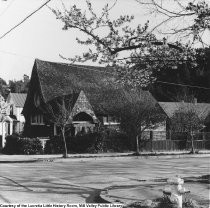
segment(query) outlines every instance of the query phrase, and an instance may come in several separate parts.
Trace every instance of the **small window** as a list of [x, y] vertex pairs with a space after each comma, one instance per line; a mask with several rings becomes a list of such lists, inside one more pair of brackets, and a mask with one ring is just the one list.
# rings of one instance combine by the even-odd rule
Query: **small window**
[[39, 114], [37, 115], [35, 115], [31, 116], [31, 124], [36, 125], [43, 125], [44, 123], [43, 119], [43, 115]]
[[113, 117], [112, 116], [108, 116], [108, 121], [109, 123], [113, 122]]
[[106, 116], [103, 117], [103, 121], [104, 125], [106, 123], [108, 123], [108, 117]]
[[34, 98], [34, 103], [36, 107], [39, 107], [40, 105], [40, 97], [38, 93], [35, 93]]
[[10, 115], [14, 115], [13, 112], [14, 114], [13, 108], [14, 110], [14, 106], [12, 104], [10, 107]]
[[119, 124], [119, 120], [116, 116], [112, 116], [108, 115], [109, 116], [103, 117], [103, 124], [106, 125], [114, 125]]

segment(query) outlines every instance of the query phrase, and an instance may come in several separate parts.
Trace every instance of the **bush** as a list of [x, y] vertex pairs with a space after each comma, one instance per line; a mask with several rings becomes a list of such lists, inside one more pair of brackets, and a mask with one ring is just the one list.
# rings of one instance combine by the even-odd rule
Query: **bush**
[[6, 143], [4, 148], [3, 149], [3, 153], [6, 154], [41, 154], [43, 151], [42, 147], [41, 142], [39, 139], [35, 138], [20, 138], [16, 135], [10, 135], [6, 137]]
[[3, 149], [3, 153], [6, 154], [19, 154], [20, 152], [19, 142], [18, 144], [19, 137], [16, 135], [10, 135], [5, 138], [6, 139], [6, 143], [4, 148]]
[[[88, 148], [92, 146], [91, 145], [95, 143], [96, 138], [96, 134], [92, 133], [91, 134], [87, 134], [79, 136], [73, 137], [66, 137], [66, 141], [68, 153], [86, 153], [88, 152]], [[64, 152], [64, 144], [62, 138], [59, 136], [55, 136], [46, 142], [46, 143], [44, 152], [47, 154], [60, 154]]]
[[92, 146], [96, 147], [95, 146], [96, 142], [97, 144], [98, 138], [101, 136], [97, 133], [89, 133], [89, 134], [74, 136], [76, 137], [68, 137], [67, 140], [67, 146], [70, 153], [94, 153], [94, 151], [90, 151]]
[[20, 138], [18, 141], [20, 150], [20, 154], [28, 154], [26, 155], [33, 154], [42, 154], [43, 152], [43, 150], [42, 145], [40, 140], [36, 138]]
[[44, 153], [49, 154], [58, 154], [63, 153], [64, 149], [64, 144], [62, 139], [58, 136], [56, 136], [52, 137], [49, 141], [48, 139], [45, 145]]
[[[66, 140], [68, 153], [90, 153], [111, 152], [122, 152], [130, 150], [130, 142], [127, 136], [114, 130], [105, 130], [98, 133], [91, 133], [83, 135], [79, 135], [74, 137], [66, 137]], [[55, 136], [46, 142], [45, 151], [46, 154], [56, 154], [63, 153], [64, 149], [63, 141], [62, 140], [59, 136]]]

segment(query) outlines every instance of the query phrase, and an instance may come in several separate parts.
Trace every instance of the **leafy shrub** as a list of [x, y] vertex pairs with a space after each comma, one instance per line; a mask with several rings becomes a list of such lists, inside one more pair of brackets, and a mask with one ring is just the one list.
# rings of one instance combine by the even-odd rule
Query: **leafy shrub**
[[[69, 153], [89, 153], [110, 152], [121, 152], [130, 150], [130, 142], [127, 136], [114, 130], [105, 130], [100, 132], [90, 133], [84, 135], [80, 135], [73, 137], [66, 137], [67, 148]], [[45, 151], [46, 154], [54, 154], [63, 153], [64, 147], [63, 142], [61, 137], [57, 136], [55, 136], [46, 142]]]
[[6, 139], [6, 143], [4, 148], [3, 149], [3, 153], [6, 154], [19, 154], [20, 152], [19, 142], [18, 144], [19, 137], [16, 135], [10, 135], [5, 138]]
[[131, 143], [128, 137], [126, 134], [119, 132], [113, 129], [106, 129], [100, 133], [101, 142], [103, 143], [103, 147], [108, 151], [117, 152], [122, 152], [126, 151], [131, 150]]
[[100, 135], [97, 133], [89, 133], [89, 134], [74, 136], [76, 137], [71, 137], [67, 138], [67, 144], [69, 152], [74, 153], [93, 153], [90, 149], [93, 145], [94, 147]]
[[28, 154], [26, 155], [33, 154], [42, 154], [43, 152], [42, 145], [40, 140], [36, 138], [20, 138], [18, 141], [21, 155], [22, 154]]
[[58, 136], [55, 136], [53, 137], [49, 140], [46, 142], [45, 146], [44, 153], [49, 154], [56, 154], [63, 153], [64, 149], [64, 144], [62, 139]]
[[43, 151], [42, 147], [41, 142], [39, 139], [35, 138], [20, 138], [16, 135], [10, 135], [6, 137], [6, 143], [4, 148], [3, 151], [4, 154], [41, 154]]

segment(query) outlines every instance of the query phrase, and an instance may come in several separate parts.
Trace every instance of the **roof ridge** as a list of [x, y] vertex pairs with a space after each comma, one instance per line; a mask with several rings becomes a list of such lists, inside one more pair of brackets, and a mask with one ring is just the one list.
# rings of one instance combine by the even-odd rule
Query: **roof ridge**
[[[43, 92], [42, 86], [40, 81], [40, 77], [38, 71], [38, 69], [37, 60], [39, 60], [39, 59], [35, 59], [35, 63], [33, 67], [33, 71], [34, 69], [36, 73], [38, 78], [38, 82], [40, 87], [41, 94], [43, 98], [43, 100], [47, 101], [46, 100], [46, 99]], [[36, 64], [36, 68], [35, 66]]]
[[[74, 64], [62, 62], [57, 62], [42, 60], [37, 58], [36, 57], [35, 62], [39, 61], [43, 62], [47, 63], [46, 62], [50, 63], [59, 64], [71, 66], [85, 66], [89, 67], [104, 68], [108, 68], [105, 66], [101, 66], [87, 65]], [[110, 68], [112, 68], [111, 65]]]
[[[87, 65], [71, 64], [72, 63], [57, 62], [47, 61], [39, 59], [35, 59], [36, 64], [38, 60], [38, 62], [40, 61], [45, 63], [56, 64], [67, 66], [69, 67], [70, 66], [76, 67], [78, 68], [90, 70], [99, 72], [100, 73], [104, 73], [111, 74], [113, 76], [116, 74], [106, 71], [96, 70], [100, 68], [101, 69], [110, 69], [114, 67], [108, 66], [110, 67], [106, 66], [99, 66]], [[91, 68], [92, 67], [94, 68]]]

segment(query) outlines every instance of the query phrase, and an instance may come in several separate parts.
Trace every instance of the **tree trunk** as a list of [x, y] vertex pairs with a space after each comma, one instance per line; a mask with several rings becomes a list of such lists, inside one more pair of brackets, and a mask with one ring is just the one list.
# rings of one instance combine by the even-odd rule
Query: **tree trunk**
[[195, 154], [194, 142], [193, 133], [191, 130], [191, 153], [194, 154]]
[[137, 134], [136, 139], [136, 154], [139, 155], [140, 154], [139, 149], [139, 136]]
[[153, 131], [150, 131], [150, 140], [151, 144], [150, 149], [152, 153], [153, 151]]
[[61, 132], [62, 130], [62, 136], [64, 144], [64, 151], [63, 156], [64, 158], [68, 158], [67, 148], [65, 136], [65, 127], [62, 127]]

